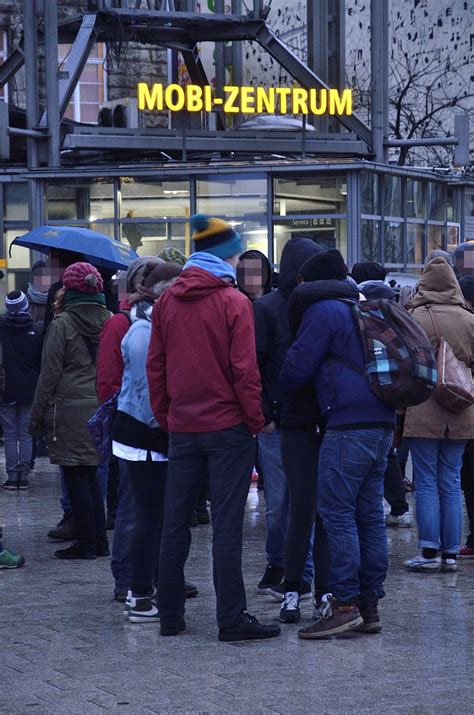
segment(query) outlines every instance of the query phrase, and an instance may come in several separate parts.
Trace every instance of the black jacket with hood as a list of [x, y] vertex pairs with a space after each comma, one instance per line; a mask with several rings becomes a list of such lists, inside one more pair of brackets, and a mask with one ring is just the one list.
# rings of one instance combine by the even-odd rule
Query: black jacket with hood
[[43, 339], [41, 326], [33, 322], [30, 313], [14, 314], [9, 315], [8, 313], [0, 317], [0, 340], [2, 344], [2, 362], [5, 372], [5, 386], [1, 403], [6, 404], [15, 402], [27, 404], [32, 403], [40, 372]]
[[245, 282], [245, 277], [240, 270], [246, 259], [256, 259], [260, 261], [262, 268], [262, 276], [264, 276], [264, 281], [262, 286], [263, 290], [263, 295], [266, 295], [272, 291], [272, 267], [267, 257], [260, 250], [251, 249], [241, 254], [237, 268], [237, 283], [240, 291], [252, 301], [254, 300], [249, 292], [247, 292]]
[[306, 260], [316, 253], [321, 250], [312, 240], [304, 238], [293, 238], [288, 241], [284, 248], [281, 256], [278, 289], [254, 301], [253, 306], [255, 322], [257, 358], [262, 380], [263, 396], [263, 408], [266, 424], [274, 420], [280, 422], [283, 403], [283, 396], [276, 383], [291, 341], [288, 318], [288, 302], [291, 294], [297, 284], [297, 280], [300, 268]]

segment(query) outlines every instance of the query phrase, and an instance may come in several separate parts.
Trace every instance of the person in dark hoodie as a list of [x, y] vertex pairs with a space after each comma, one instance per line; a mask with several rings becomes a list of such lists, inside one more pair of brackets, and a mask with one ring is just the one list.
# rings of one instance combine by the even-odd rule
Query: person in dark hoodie
[[2, 351], [0, 363], [3, 367], [5, 375], [5, 382], [0, 400], [0, 420], [3, 430], [5, 446], [5, 463], [7, 480], [2, 487], [7, 490], [26, 490], [29, 486], [28, 478], [32, 453], [32, 439], [28, 431], [32, 403], [40, 371], [42, 343], [42, 334], [41, 327], [34, 323], [28, 310], [29, 306], [27, 297], [21, 290], [8, 293], [5, 300], [6, 314], [0, 318], [0, 340]]
[[370, 261], [361, 262], [355, 263], [352, 268], [351, 275], [354, 280], [358, 284], [368, 281], [384, 281], [387, 274], [387, 271], [384, 266], [379, 263]]
[[252, 302], [257, 299], [271, 292], [272, 286], [272, 272], [271, 265], [268, 259], [262, 252], [253, 249], [245, 252], [240, 256], [237, 268], [237, 283], [240, 289]]
[[103, 283], [99, 272], [90, 264], [81, 261], [67, 268], [63, 276], [63, 289], [57, 296], [55, 317], [49, 327], [45, 341], [41, 371], [31, 412], [30, 433], [34, 435], [47, 433], [50, 461], [61, 466], [78, 530], [78, 540], [68, 548], [56, 551], [56, 557], [62, 559], [91, 559], [109, 554], [106, 532], [104, 504], [96, 473], [99, 459], [87, 427], [87, 421], [96, 412], [98, 405], [96, 390], [96, 352], [101, 330], [110, 313], [105, 307], [105, 298], [102, 292]]
[[[281, 455], [281, 439], [280, 424], [283, 401], [277, 381], [290, 341], [288, 318], [288, 300], [297, 283], [297, 278], [301, 267], [307, 259], [321, 250], [312, 240], [304, 238], [292, 238], [286, 244], [281, 255], [278, 289], [253, 302], [255, 325], [257, 358], [262, 382], [262, 404], [265, 420], [264, 430], [259, 436], [259, 453], [265, 480], [266, 522], [267, 535], [266, 542], [267, 566], [258, 587], [258, 593], [272, 595], [280, 601], [285, 593], [280, 585], [284, 576], [284, 558], [288, 516], [288, 488]], [[312, 558], [309, 553], [300, 594], [304, 598], [311, 597], [311, 584], [313, 575]]]
[[241, 567], [243, 518], [255, 459], [255, 435], [264, 427], [264, 419], [261, 410], [261, 386], [255, 352], [255, 341], [251, 302], [235, 286], [235, 270], [241, 249], [241, 238], [228, 223], [221, 219], [198, 215], [190, 219], [195, 251], [189, 258], [176, 282], [160, 298], [153, 308], [152, 332], [147, 362], [147, 370], [152, 410], [159, 426], [169, 432], [169, 460], [158, 591], [158, 602], [162, 635], [176, 636], [184, 629], [185, 593], [184, 566], [189, 553], [191, 520], [206, 468], [209, 476], [213, 535], [213, 565], [220, 641], [235, 641], [275, 637], [281, 632], [278, 626], [261, 624], [248, 613]]
[[[315, 624], [299, 631], [299, 637], [306, 639], [320, 639], [356, 628], [372, 633], [382, 630], [376, 603], [384, 596], [383, 585], [387, 570], [387, 540], [382, 502], [383, 496], [383, 480], [389, 450], [392, 443], [395, 412], [375, 396], [363, 374], [365, 363], [361, 339], [352, 312], [351, 301], [336, 299], [329, 290], [325, 298], [311, 305], [305, 310], [295, 341], [288, 351], [279, 379], [280, 389], [292, 394], [310, 381], [314, 382], [325, 430], [319, 456], [318, 477], [318, 507], [328, 539], [330, 559], [329, 593], [324, 595], [315, 615]], [[318, 254], [312, 258], [312, 270], [322, 280], [341, 279], [347, 272], [343, 257], [337, 250], [333, 249]]]

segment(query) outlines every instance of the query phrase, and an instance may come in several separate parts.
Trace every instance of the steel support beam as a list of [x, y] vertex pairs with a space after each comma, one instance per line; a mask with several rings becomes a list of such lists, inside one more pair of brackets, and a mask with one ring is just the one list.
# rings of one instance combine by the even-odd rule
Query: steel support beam
[[0, 65], [0, 87], [3, 87], [18, 71], [24, 64], [25, 60], [24, 53], [22, 47], [16, 47], [8, 56], [2, 65]]
[[65, 61], [62, 70], [62, 74], [67, 75], [64, 79], [59, 79], [59, 111], [60, 119], [62, 119], [76, 87], [95, 41], [97, 34], [96, 24], [97, 18], [97, 14], [85, 14], [79, 32]]
[[[183, 46], [180, 50], [189, 75], [192, 82], [201, 86], [209, 85], [209, 81], [204, 67], [200, 58], [197, 46], [185, 48]], [[225, 116], [222, 110], [216, 111], [218, 128], [223, 129], [226, 127]]]
[[383, 163], [388, 163], [388, 152], [386, 143], [388, 131], [388, 0], [371, 0], [371, 32], [370, 36], [371, 48], [371, 142], [376, 162]]
[[[286, 46], [281, 41], [265, 23], [262, 24], [256, 35], [256, 39], [263, 48], [303, 86], [308, 89], [312, 88], [323, 89], [329, 89], [328, 85], [314, 72], [310, 69]], [[369, 127], [360, 119], [355, 114], [347, 116], [338, 116], [337, 119], [351, 131], [353, 132], [369, 146], [371, 145], [371, 133]]]
[[56, 167], [60, 166], [60, 124], [59, 101], [58, 70], [58, 31], [57, 0], [47, 0], [44, 10], [45, 32], [45, 66], [46, 86], [47, 122], [49, 131], [48, 150], [48, 164], [52, 167]]
[[[24, 53], [25, 67], [26, 121], [26, 126], [29, 131], [33, 131], [37, 128], [39, 117], [38, 74], [37, 27], [36, 0], [25, 0], [23, 17], [24, 21], [24, 37], [25, 49]], [[31, 169], [38, 167], [39, 163], [39, 151], [38, 142], [34, 139], [30, 137], [27, 141], [28, 168]]]

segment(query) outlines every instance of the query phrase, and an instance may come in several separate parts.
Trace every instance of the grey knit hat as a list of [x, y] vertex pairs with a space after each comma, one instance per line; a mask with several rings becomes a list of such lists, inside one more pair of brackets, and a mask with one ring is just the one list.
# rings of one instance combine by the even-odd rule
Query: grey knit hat
[[5, 303], [6, 311], [11, 314], [22, 312], [25, 313], [28, 311], [29, 305], [27, 297], [22, 291], [12, 291], [7, 294], [5, 299]]
[[146, 265], [151, 262], [158, 264], [164, 263], [163, 259], [153, 256], [143, 256], [131, 262], [128, 268], [126, 276], [126, 290], [128, 294], [134, 293], [143, 280], [143, 275]]

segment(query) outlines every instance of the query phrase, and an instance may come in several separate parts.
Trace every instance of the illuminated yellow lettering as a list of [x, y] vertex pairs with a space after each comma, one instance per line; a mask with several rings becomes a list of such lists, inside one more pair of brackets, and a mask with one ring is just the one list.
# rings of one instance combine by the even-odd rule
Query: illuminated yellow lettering
[[352, 89], [344, 89], [341, 95], [337, 89], [329, 89], [329, 114], [346, 115], [352, 115]]
[[276, 93], [279, 97], [280, 113], [285, 115], [288, 111], [288, 99], [290, 96], [292, 91], [291, 88], [276, 88]]
[[318, 98], [318, 91], [312, 88], [309, 92], [310, 106], [310, 110], [312, 114], [316, 115], [320, 115], [324, 114], [327, 110], [327, 90], [323, 89], [319, 91], [319, 107], [317, 102]]
[[251, 87], [242, 87], [240, 93], [240, 105], [242, 113], [255, 113], [255, 88]]
[[235, 104], [238, 97], [239, 92], [239, 88], [235, 86], [224, 86], [223, 89], [227, 96], [224, 106], [224, 112], [229, 113], [235, 113], [239, 112], [239, 107]]
[[146, 83], [138, 83], [137, 90], [138, 88], [138, 110], [163, 110], [163, 84], [154, 84], [151, 91]]
[[213, 111], [212, 110], [212, 90], [211, 86], [207, 85], [204, 88], [204, 111], [209, 112]]
[[197, 85], [187, 85], [185, 89], [186, 95], [186, 109], [191, 112], [198, 112], [202, 111], [204, 106], [202, 97], [203, 91], [201, 87]]
[[261, 113], [266, 112], [273, 114], [275, 113], [275, 89], [270, 87], [267, 91], [262, 87], [256, 87], [256, 109], [257, 113]]
[[[185, 106], [186, 96], [183, 87], [177, 84], [171, 84], [166, 88], [165, 93], [165, 103], [167, 108], [172, 111], [178, 111], [182, 110]], [[174, 94], [176, 94], [176, 99], [174, 98]]]
[[308, 93], [306, 89], [300, 88], [295, 88], [292, 93], [292, 114], [308, 114]]

